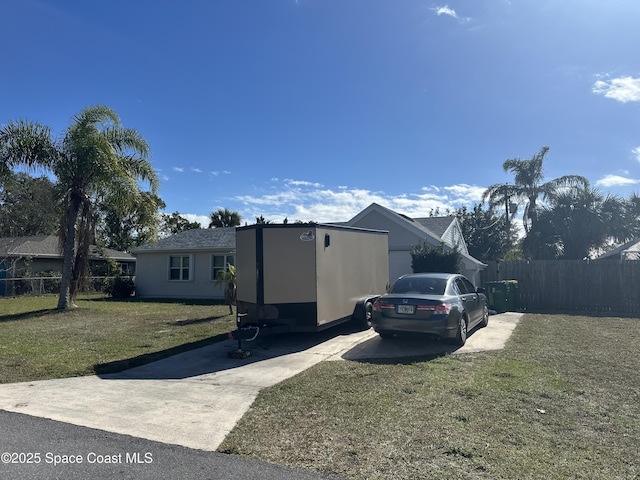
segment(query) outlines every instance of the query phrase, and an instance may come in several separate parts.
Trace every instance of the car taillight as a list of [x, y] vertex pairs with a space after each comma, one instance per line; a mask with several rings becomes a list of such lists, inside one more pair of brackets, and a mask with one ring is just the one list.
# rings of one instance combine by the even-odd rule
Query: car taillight
[[394, 308], [394, 305], [390, 303], [385, 302], [375, 301], [373, 305], [373, 309], [377, 311], [379, 311], [384, 308]]
[[449, 314], [451, 310], [452, 306], [451, 304], [448, 304], [444, 303], [446, 304], [430, 305], [418, 305], [417, 308], [419, 310], [432, 311], [437, 314]]

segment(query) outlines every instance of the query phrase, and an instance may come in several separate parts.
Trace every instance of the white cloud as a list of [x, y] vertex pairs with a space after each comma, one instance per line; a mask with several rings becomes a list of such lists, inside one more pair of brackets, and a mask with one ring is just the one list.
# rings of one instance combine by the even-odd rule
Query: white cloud
[[216, 171], [211, 171], [210, 174], [214, 176], [218, 176], [220, 172]]
[[437, 16], [446, 15], [450, 16], [457, 19], [458, 17], [455, 11], [456, 10], [451, 9], [448, 5], [443, 5], [445, 6], [435, 7], [431, 9], [434, 11]]
[[302, 180], [284, 179], [284, 181], [287, 185], [294, 186], [304, 186], [320, 188], [324, 186], [323, 185], [319, 183], [311, 182]]
[[173, 167], [173, 171], [178, 172], [184, 172], [184, 168], [180, 167]]
[[193, 167], [192, 166], [191, 171], [197, 173], [202, 173], [202, 170], [198, 168]]
[[640, 183], [640, 180], [624, 177], [617, 175], [606, 175], [595, 183], [596, 185], [606, 187], [623, 186], [632, 185]]
[[604, 80], [599, 80], [594, 83], [592, 90], [594, 93], [603, 95], [607, 98], [613, 99], [623, 103], [638, 101], [640, 101], [640, 78], [635, 78], [628, 76]]
[[426, 217], [436, 208], [443, 216], [449, 210], [454, 210], [462, 206], [469, 206], [479, 202], [485, 188], [463, 184], [444, 187], [438, 193], [434, 187], [424, 187], [420, 193], [412, 193], [392, 195], [361, 189], [349, 189], [343, 185], [334, 190], [316, 186], [320, 184], [310, 182], [302, 182], [304, 188], [292, 187], [288, 184], [286, 190], [260, 195], [241, 195], [233, 199], [242, 203], [241, 214], [248, 219], [262, 215], [271, 221], [280, 221], [286, 216], [291, 222], [296, 220], [326, 222], [347, 221], [372, 203], [376, 203], [411, 217]]
[[471, 19], [467, 17], [459, 17], [455, 10], [446, 5], [443, 6], [440, 6], [431, 8], [435, 15], [440, 16], [444, 15], [449, 16], [464, 23], [469, 22]]
[[451, 193], [457, 201], [462, 202], [478, 203], [482, 200], [482, 196], [487, 187], [472, 186], [465, 184], [451, 186], [445, 187], [444, 186], [444, 190]]
[[158, 168], [154, 169], [156, 174], [160, 180], [164, 181], [168, 181], [169, 179], [169, 177], [165, 174], [161, 173], [164, 171], [161, 169], [156, 169]]
[[185, 214], [180, 214], [181, 216], [185, 218], [191, 222], [197, 222], [201, 224], [202, 228], [208, 228], [210, 221], [210, 220], [209, 216], [205, 215], [200, 215], [187, 213]]
[[640, 162], [640, 146], [639, 146], [632, 149], [632, 153], [636, 159], [637, 160]]

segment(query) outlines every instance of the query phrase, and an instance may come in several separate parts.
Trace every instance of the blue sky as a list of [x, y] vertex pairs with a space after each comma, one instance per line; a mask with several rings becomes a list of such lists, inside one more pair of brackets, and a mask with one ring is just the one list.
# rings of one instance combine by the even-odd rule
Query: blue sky
[[220, 206], [236, 210], [251, 224], [259, 214], [270, 220], [346, 221], [374, 201], [411, 216], [426, 216], [432, 208], [444, 209], [474, 204], [488, 185], [512, 180], [501, 168], [506, 158], [529, 158], [547, 144], [546, 178], [569, 174], [582, 174], [604, 192], [625, 196], [640, 191], [640, 41], [640, 3], [636, 0], [451, 0], [447, 2], [408, 0], [109, 0], [3, 0], [0, 5], [2, 57], [0, 80], [0, 123], [25, 117], [49, 125], [61, 134], [73, 115], [89, 104], [106, 104], [118, 112], [124, 125], [139, 130], [152, 147], [152, 162], [162, 181], [161, 193], [168, 214], [174, 211], [201, 220]]

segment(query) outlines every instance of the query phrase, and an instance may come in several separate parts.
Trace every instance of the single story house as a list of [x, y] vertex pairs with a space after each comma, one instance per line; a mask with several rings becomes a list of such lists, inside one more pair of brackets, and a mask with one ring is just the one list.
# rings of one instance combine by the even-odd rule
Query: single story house
[[462, 257], [462, 273], [466, 276], [476, 285], [480, 285], [480, 272], [488, 266], [471, 256], [468, 252], [458, 219], [454, 216], [438, 217], [412, 218], [396, 212], [375, 203], [373, 203], [344, 224], [349, 226], [389, 231], [389, 263], [390, 283], [394, 282], [400, 276], [408, 273], [412, 273], [410, 253], [413, 247], [425, 241], [430, 245], [436, 247], [442, 242], [447, 250], [457, 247]]
[[[59, 238], [55, 235], [40, 235], [42, 236], [10, 237], [0, 238], [0, 296], [13, 294], [13, 286], [15, 282], [8, 281], [25, 278], [37, 278], [41, 272], [62, 272], [63, 256], [59, 247]], [[99, 249], [92, 245], [90, 252], [90, 268], [95, 272], [104, 269], [108, 259], [115, 261], [123, 272], [132, 276], [135, 272], [136, 260], [131, 254], [110, 249]]]
[[139, 247], [133, 251], [137, 258], [136, 275], [136, 296], [151, 298], [189, 298], [220, 299], [224, 298], [224, 285], [214, 285], [218, 272], [227, 268], [227, 264], [235, 265], [235, 247], [236, 243], [235, 228], [227, 228], [195, 229], [186, 231], [161, 239], [155, 244], [150, 244]]

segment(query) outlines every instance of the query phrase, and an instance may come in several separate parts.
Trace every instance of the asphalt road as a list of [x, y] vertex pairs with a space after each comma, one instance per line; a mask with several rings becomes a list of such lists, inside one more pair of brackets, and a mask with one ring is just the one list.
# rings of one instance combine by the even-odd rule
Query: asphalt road
[[339, 480], [337, 476], [323, 475], [240, 458], [235, 456], [187, 448], [93, 429], [17, 413], [0, 411], [0, 479], [16, 480], [107, 480], [133, 479], [138, 480], [197, 480]]

